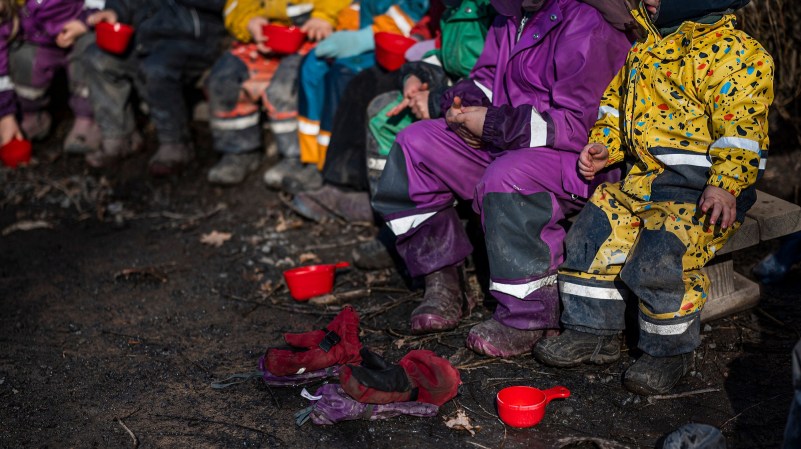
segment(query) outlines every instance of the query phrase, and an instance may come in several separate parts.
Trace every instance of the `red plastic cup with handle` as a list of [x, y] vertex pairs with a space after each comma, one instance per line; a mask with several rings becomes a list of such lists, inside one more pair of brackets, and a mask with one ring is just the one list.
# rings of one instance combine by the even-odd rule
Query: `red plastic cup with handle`
[[132, 26], [120, 23], [113, 24], [106, 22], [100, 22], [95, 25], [96, 41], [98, 47], [110, 53], [117, 54], [123, 54], [127, 49], [134, 32], [134, 28]]
[[500, 419], [509, 426], [520, 428], [530, 427], [539, 423], [544, 417], [547, 404], [557, 398], [566, 398], [570, 396], [570, 392], [566, 387], [558, 386], [546, 390], [542, 390], [528, 386], [513, 386], [500, 390], [496, 397], [497, 408]]

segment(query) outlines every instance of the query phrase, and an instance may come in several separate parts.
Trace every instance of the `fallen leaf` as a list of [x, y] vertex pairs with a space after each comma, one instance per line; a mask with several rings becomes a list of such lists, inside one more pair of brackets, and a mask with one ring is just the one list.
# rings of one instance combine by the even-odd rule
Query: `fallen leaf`
[[38, 229], [48, 229], [53, 228], [52, 224], [48, 222], [40, 220], [33, 221], [26, 220], [24, 221], [20, 221], [9, 226], [3, 229], [2, 235], [5, 236], [17, 231], [26, 231]]
[[231, 239], [232, 235], [231, 233], [221, 232], [214, 230], [210, 233], [201, 235], [200, 243], [215, 247], [220, 247], [227, 241]]
[[259, 285], [259, 290], [263, 293], [268, 294], [272, 292], [274, 287], [273, 286], [273, 281], [269, 280]]
[[397, 349], [401, 349], [405, 344], [405, 338], [399, 338], [393, 342], [395, 346]]
[[480, 426], [473, 426], [470, 421], [466, 413], [463, 409], [459, 408], [453, 416], [449, 417], [445, 417], [445, 425], [449, 428], [457, 430], [464, 430], [469, 432], [473, 437], [476, 430], [480, 430]]
[[300, 220], [287, 220], [282, 213], [277, 217], [277, 224], [275, 228], [275, 232], [282, 233], [291, 229], [295, 229], [303, 226], [303, 222]]
[[320, 258], [315, 254], [310, 252], [306, 253], [303, 253], [299, 255], [299, 263], [314, 262], [320, 262]]

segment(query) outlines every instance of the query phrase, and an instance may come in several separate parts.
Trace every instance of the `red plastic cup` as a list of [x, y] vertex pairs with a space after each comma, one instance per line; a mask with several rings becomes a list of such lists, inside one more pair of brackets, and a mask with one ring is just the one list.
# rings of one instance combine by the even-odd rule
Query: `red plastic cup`
[[262, 31], [267, 40], [265, 45], [270, 48], [273, 52], [281, 54], [292, 54], [298, 51], [306, 40], [306, 34], [297, 27], [277, 24], [268, 24], [263, 26]]
[[515, 386], [506, 388], [498, 392], [496, 399], [499, 417], [507, 425], [518, 428], [524, 428], [534, 426], [541, 421], [545, 413], [546, 405], [556, 398], [566, 398], [570, 396], [570, 392], [566, 387], [557, 386], [544, 391], [533, 387], [525, 386]]
[[346, 268], [351, 265], [347, 262], [340, 262], [335, 264], [324, 264], [314, 265], [296, 268], [284, 271], [284, 278], [292, 298], [298, 301], [305, 301], [313, 297], [322, 295], [332, 292], [336, 268]]
[[19, 139], [15, 138], [10, 141], [1, 147], [0, 148], [0, 159], [4, 165], [13, 168], [15, 168], [20, 165], [26, 165], [30, 162], [32, 150], [32, 146], [30, 141], [23, 139]]
[[406, 62], [405, 57], [405, 52], [417, 42], [413, 39], [391, 33], [383, 32], [375, 33], [375, 45], [376, 61], [380, 66], [389, 71], [393, 71], [397, 70]]
[[98, 47], [110, 53], [117, 54], [123, 54], [127, 49], [134, 31], [132, 26], [120, 23], [111, 24], [107, 22], [100, 22], [95, 25], [96, 41]]

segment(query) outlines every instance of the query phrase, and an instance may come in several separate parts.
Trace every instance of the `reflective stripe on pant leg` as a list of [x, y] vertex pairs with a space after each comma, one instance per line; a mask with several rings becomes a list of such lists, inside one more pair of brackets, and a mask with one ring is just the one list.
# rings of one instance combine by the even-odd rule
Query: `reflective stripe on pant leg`
[[300, 159], [304, 163], [317, 164], [321, 159], [317, 137], [320, 131], [319, 121], [313, 121], [303, 116], [298, 116], [298, 134]]
[[640, 331], [639, 348], [655, 357], [676, 355], [693, 351], [700, 342], [700, 314], [707, 297], [709, 282], [707, 278], [700, 270], [714, 255], [717, 248], [721, 247], [740, 225], [735, 226], [721, 232], [714, 232], [696, 219], [696, 207], [694, 203], [650, 202], [642, 204], [636, 212], [644, 228], [620, 274], [621, 278], [640, 300]]
[[316, 52], [312, 51], [302, 61], [299, 74], [298, 113], [299, 129], [298, 133], [301, 162], [317, 164], [321, 158], [317, 142], [317, 136], [320, 131], [320, 119], [322, 114], [325, 91], [325, 78], [330, 68], [327, 61], [316, 56]]
[[619, 190], [619, 184], [603, 184], [596, 189], [588, 204], [582, 210], [565, 238], [566, 258], [559, 271], [560, 293], [564, 309], [561, 320], [566, 328], [599, 334], [615, 334], [625, 327], [625, 313], [628, 290], [619, 277], [619, 273], [638, 234], [640, 221], [631, 213], [632, 200]]
[[52, 48], [27, 42], [23, 42], [19, 45], [12, 46], [9, 52], [9, 73], [14, 84], [19, 101], [20, 107], [23, 112], [35, 112], [43, 109], [49, 104], [50, 98], [48, 92], [55, 74], [60, 69], [67, 66], [67, 51], [56, 47]]
[[214, 148], [217, 151], [224, 153], [241, 153], [248, 152], [260, 149], [263, 144], [263, 137], [260, 116], [260, 112], [256, 111], [248, 115], [244, 115], [236, 117], [226, 118], [212, 117], [210, 121], [210, 128], [212, 132]]

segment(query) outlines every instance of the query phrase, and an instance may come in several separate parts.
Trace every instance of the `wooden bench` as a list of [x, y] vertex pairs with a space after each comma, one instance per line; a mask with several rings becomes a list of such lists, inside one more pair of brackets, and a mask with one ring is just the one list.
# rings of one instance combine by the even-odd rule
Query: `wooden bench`
[[760, 285], [734, 271], [731, 253], [801, 230], [801, 207], [758, 190], [756, 203], [746, 215], [746, 219], [740, 228], [703, 270], [709, 276], [711, 283], [708, 299], [701, 315], [702, 321], [709, 321], [757, 306], [760, 298]]

